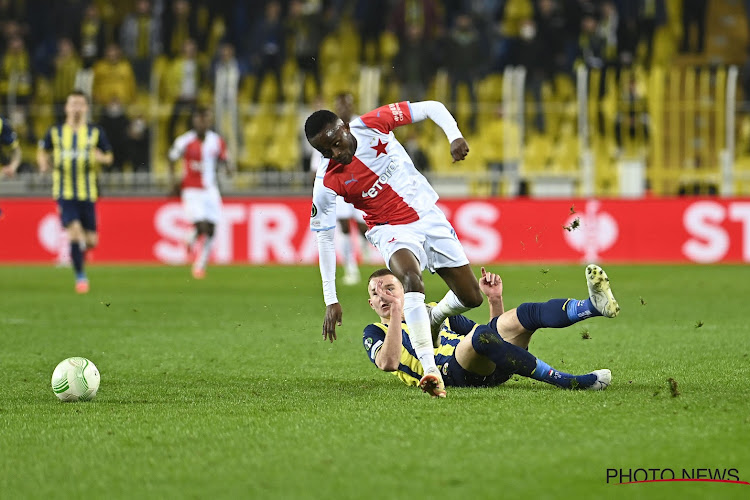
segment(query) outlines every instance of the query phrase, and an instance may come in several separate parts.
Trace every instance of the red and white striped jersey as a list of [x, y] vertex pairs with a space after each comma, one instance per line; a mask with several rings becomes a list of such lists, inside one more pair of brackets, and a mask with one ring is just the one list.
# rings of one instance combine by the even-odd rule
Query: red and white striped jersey
[[176, 138], [168, 154], [170, 161], [176, 161], [180, 158], [184, 158], [184, 174], [181, 184], [182, 188], [205, 188], [216, 187], [216, 172], [218, 160], [226, 161], [227, 157], [225, 141], [215, 132], [208, 129], [202, 142], [194, 130], [190, 130]]
[[[368, 227], [386, 224], [407, 224], [420, 219], [421, 215], [434, 206], [439, 197], [425, 178], [414, 166], [413, 162], [404, 148], [395, 138], [393, 131], [396, 127], [422, 120], [428, 116], [432, 106], [445, 107], [437, 102], [411, 103], [405, 101], [380, 107], [350, 122], [349, 127], [358, 144], [352, 162], [346, 166], [324, 157], [317, 172], [313, 190], [313, 203], [310, 226], [313, 231], [329, 230], [335, 226], [335, 199], [337, 194], [366, 214], [364, 219]], [[448, 113], [451, 123], [446, 124], [445, 131], [451, 141], [462, 135]], [[420, 109], [415, 117], [412, 109], [418, 105]]]

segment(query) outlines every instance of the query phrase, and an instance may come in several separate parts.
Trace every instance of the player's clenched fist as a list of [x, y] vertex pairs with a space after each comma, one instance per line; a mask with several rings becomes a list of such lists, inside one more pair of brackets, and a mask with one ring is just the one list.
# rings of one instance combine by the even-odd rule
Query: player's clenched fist
[[464, 138], [458, 138], [453, 141], [450, 148], [452, 157], [454, 162], [464, 160], [470, 150], [468, 144]]

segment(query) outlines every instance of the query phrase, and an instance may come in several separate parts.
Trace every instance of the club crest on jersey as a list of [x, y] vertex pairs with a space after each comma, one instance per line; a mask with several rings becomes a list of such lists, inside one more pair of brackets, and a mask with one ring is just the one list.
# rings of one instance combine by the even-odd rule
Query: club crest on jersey
[[362, 192], [362, 198], [373, 198], [377, 196], [379, 192], [381, 192], [392, 176], [394, 171], [398, 168], [398, 164], [391, 162], [382, 175], [378, 178], [370, 189]]
[[315, 217], [316, 216], [318, 212], [317, 208], [313, 202], [311, 209], [311, 217]]
[[371, 337], [367, 337], [369, 338], [366, 338], [364, 344], [366, 349], [368, 350], [372, 347], [373, 343], [373, 339]]

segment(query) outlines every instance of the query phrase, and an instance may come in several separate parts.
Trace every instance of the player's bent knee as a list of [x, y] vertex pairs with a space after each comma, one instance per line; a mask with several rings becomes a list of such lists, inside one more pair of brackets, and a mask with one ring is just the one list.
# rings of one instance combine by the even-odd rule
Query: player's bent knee
[[481, 306], [483, 302], [483, 297], [481, 293], [473, 293], [466, 296], [459, 297], [459, 299], [466, 307], [475, 308]]
[[424, 293], [424, 285], [421, 274], [422, 273], [408, 272], [400, 277], [405, 292], [420, 292]]

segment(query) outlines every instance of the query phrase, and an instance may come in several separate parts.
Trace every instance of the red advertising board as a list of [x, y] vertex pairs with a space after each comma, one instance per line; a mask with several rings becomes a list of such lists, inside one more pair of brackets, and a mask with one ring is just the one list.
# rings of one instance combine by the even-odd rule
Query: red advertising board
[[[588, 199], [548, 200], [514, 199], [443, 199], [438, 203], [453, 224], [470, 260], [475, 263], [540, 261], [551, 262], [750, 262], [750, 199], [678, 198], [674, 199]], [[318, 261], [315, 237], [308, 227], [310, 200], [306, 198], [225, 198], [212, 259], [221, 263], [252, 263], [310, 264]], [[96, 262], [158, 262], [172, 264], [186, 263], [188, 256], [183, 242], [189, 227], [178, 200], [147, 199], [103, 199], [97, 205], [100, 240], [95, 256]], [[0, 199], [0, 262], [47, 262], [67, 259], [67, 244], [57, 216], [55, 203], [48, 199]]]

